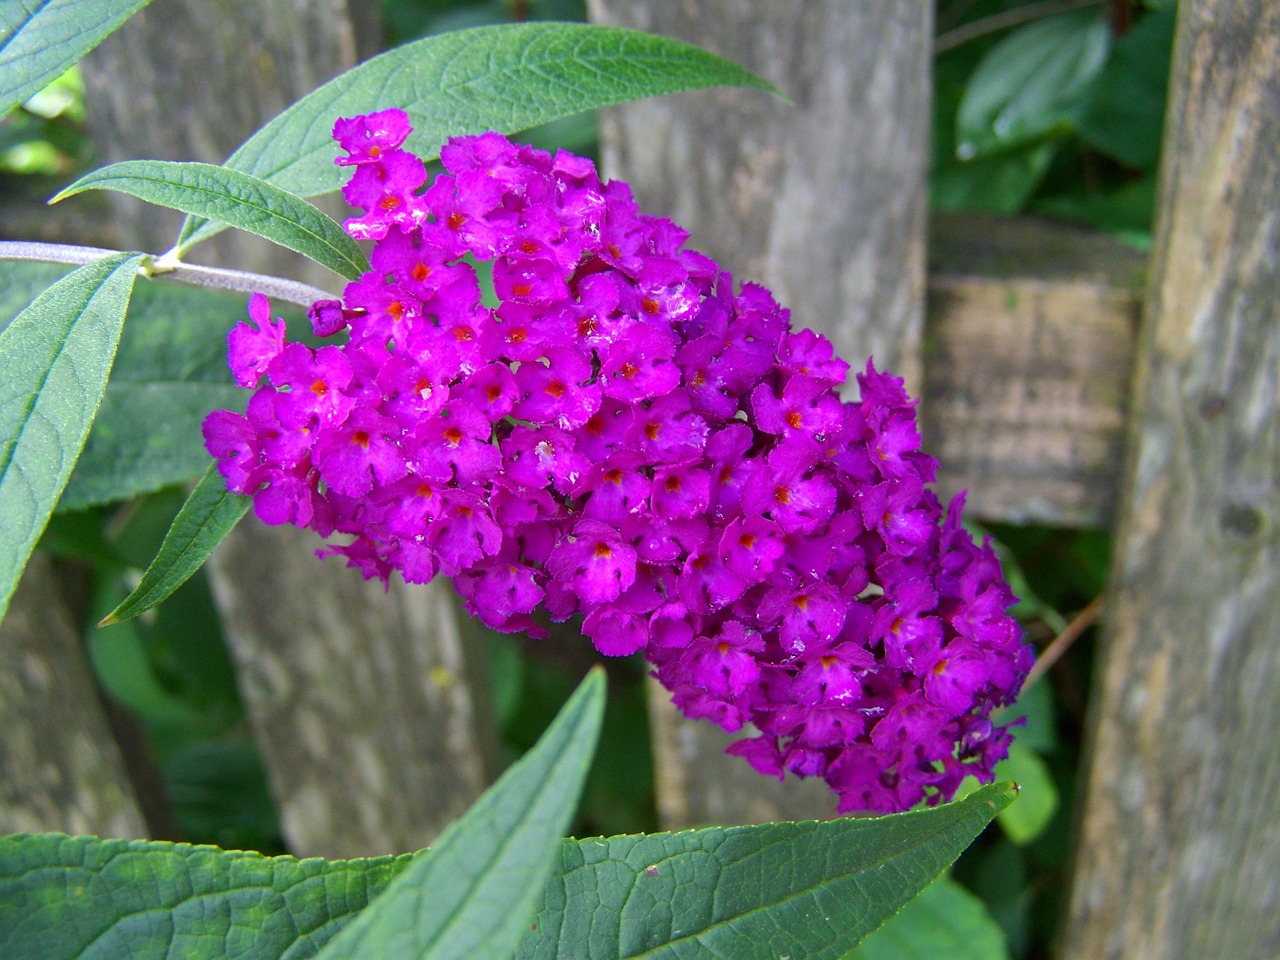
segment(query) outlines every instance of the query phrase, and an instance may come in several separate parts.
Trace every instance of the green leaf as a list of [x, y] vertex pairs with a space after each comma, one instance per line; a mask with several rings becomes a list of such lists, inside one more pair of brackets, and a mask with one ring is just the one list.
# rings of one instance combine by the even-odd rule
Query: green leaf
[[101, 189], [122, 192], [156, 204], [224, 223], [270, 240], [320, 263], [346, 279], [354, 279], [370, 268], [367, 259], [357, 243], [335, 221], [299, 197], [258, 178], [236, 170], [202, 163], [141, 160], [113, 164], [85, 175], [61, 191], [50, 202], [56, 202], [86, 190]]
[[141, 256], [121, 253], [77, 269], [44, 292], [0, 333], [0, 368], [6, 372], [0, 387], [0, 614], [1, 618], [28, 558], [71, 474], [105, 390]]
[[1130, 31], [1117, 41], [1111, 56], [1091, 87], [1088, 105], [1079, 121], [1079, 130], [1084, 139], [1099, 150], [1138, 170], [1154, 172], [1159, 160], [1177, 11], [1170, 9], [1142, 17]]
[[[98, 682], [114, 701], [122, 704], [146, 723], [181, 727], [191, 730], [209, 730], [213, 720], [185, 701], [164, 683], [147, 651], [147, 644], [136, 622], [126, 622], [100, 630], [91, 631], [86, 639], [86, 653]], [[110, 590], [110, 581], [100, 582], [97, 599]], [[120, 590], [110, 595], [107, 603], [119, 598]], [[100, 605], [99, 610], [110, 608]]]
[[571, 955], [595, 958], [642, 957], [652, 960], [708, 956], [771, 960], [787, 955], [815, 960], [841, 957], [930, 883], [1016, 795], [1014, 786], [1006, 783], [989, 786], [958, 803], [887, 817], [703, 829], [678, 833], [585, 840], [563, 849], [560, 870], [549, 885], [535, 928], [516, 956], [541, 960]]
[[992, 918], [981, 901], [956, 882], [944, 876], [934, 882], [883, 926], [872, 934], [844, 960], [937, 960], [943, 956], [948, 960], [1008, 960], [1009, 953], [1002, 930]]
[[[563, 23], [523, 23], [470, 29], [430, 37], [388, 51], [336, 77], [277, 116], [236, 150], [225, 164], [305, 197], [338, 189], [346, 175], [332, 162], [339, 151], [330, 136], [335, 119], [395, 107], [407, 110], [415, 129], [406, 146], [425, 160], [434, 158], [448, 137], [494, 130], [512, 133], [564, 116], [645, 97], [712, 86], [742, 86], [775, 91], [768, 82], [726, 59], [672, 39], [612, 27]], [[183, 248], [214, 234], [219, 228], [189, 218], [178, 241]]]
[[[1033, 955], [1030, 948], [1032, 920], [1031, 910], [1038, 890], [1032, 880], [1026, 853], [1003, 836], [995, 837], [965, 858], [964, 873], [966, 886], [982, 900], [991, 916], [1000, 926], [1014, 956], [1027, 957]], [[1064, 864], [1060, 876], [1066, 873]], [[1037, 871], [1039, 877], [1047, 876]]]
[[1023, 686], [1015, 703], [996, 711], [991, 718], [994, 724], [1004, 725], [1026, 717], [1026, 724], [1015, 728], [1014, 733], [1017, 743], [1037, 753], [1049, 753], [1059, 746], [1056, 711], [1052, 684], [1042, 681]]
[[56, 79], [150, 0], [5, 0], [0, 5], [0, 118]]
[[208, 464], [209, 456], [203, 445], [201, 423], [212, 409], [229, 409], [242, 413], [250, 393], [235, 386], [196, 381], [170, 380], [164, 371], [156, 371], [157, 380], [150, 382], [111, 381], [82, 457], [59, 504], [59, 511], [118, 501], [198, 477]]
[[1110, 31], [1104, 19], [1094, 11], [1085, 10], [1036, 21], [1016, 29], [989, 50], [970, 77], [958, 111], [956, 156], [961, 160], [975, 160], [1070, 129], [1081, 107], [1081, 96], [1104, 65], [1110, 46]]
[[1048, 141], [1018, 147], [1006, 152], [975, 160], [961, 162], [950, 158], [934, 167], [930, 181], [930, 204], [937, 210], [959, 211], [981, 210], [1009, 214], [1021, 212], [1029, 199], [1044, 178], [1058, 148], [1058, 141]]
[[1158, 189], [1158, 176], [1153, 172], [1144, 175], [1116, 189], [1086, 197], [1068, 196], [1047, 197], [1032, 205], [1033, 212], [1071, 220], [1106, 232], [1146, 253], [1150, 247]]
[[1010, 746], [1008, 758], [997, 765], [996, 776], [1016, 781], [1021, 787], [1019, 802], [1000, 812], [998, 819], [1001, 828], [1013, 843], [1023, 846], [1038, 838], [1051, 821], [1059, 805], [1059, 794], [1052, 776], [1043, 759], [1026, 745], [1015, 742]]
[[605, 693], [603, 670], [594, 669], [535, 747], [501, 777], [460, 820], [454, 823], [395, 880], [378, 900], [320, 951], [318, 960], [394, 957], [409, 960], [437, 960], [510, 956], [527, 924], [534, 902], [552, 868], [581, 792], [599, 736]]
[[146, 571], [137, 588], [98, 625], [104, 626], [134, 617], [162, 602], [197, 571], [211, 553], [249, 509], [253, 499], [229, 492], [216, 464], [211, 464], [201, 480], [184, 504], [165, 537], [159, 552]]
[[0, 955], [9, 960], [87, 960], [91, 957], [155, 960], [179, 956], [186, 960], [298, 960], [311, 955], [408, 865], [409, 857], [329, 862], [318, 859], [268, 858], [258, 854], [167, 843], [21, 834], [0, 838]]
[[72, 268], [64, 265], [31, 261], [0, 261], [0, 332], [42, 292], [70, 272]]
[[[735, 950], [717, 954], [739, 958], [790, 956], [821, 958], [841, 956], [930, 882], [1015, 794], [1009, 784], [998, 784], [940, 808], [883, 818], [693, 830], [670, 834], [561, 841], [558, 863], [546, 883], [535, 924], [518, 955], [580, 957], [695, 957], [730, 940]], [[312, 956], [397, 876], [432, 860], [427, 856], [342, 861], [302, 860], [155, 842], [100, 840], [50, 834], [0, 837], [0, 956], [14, 960], [85, 960], [90, 943], [102, 953], [146, 960], [180, 956], [185, 960], [303, 960]], [[521, 913], [515, 900], [527, 897], [528, 875], [509, 878], [517, 897], [490, 910], [502, 918]], [[459, 893], [455, 888], [429, 908], [448, 916]], [[455, 880], [473, 875], [477, 864], [464, 857]], [[505, 838], [491, 834], [480, 840], [491, 847]], [[798, 941], [817, 949], [781, 946]], [[406, 956], [391, 951], [369, 956]]]

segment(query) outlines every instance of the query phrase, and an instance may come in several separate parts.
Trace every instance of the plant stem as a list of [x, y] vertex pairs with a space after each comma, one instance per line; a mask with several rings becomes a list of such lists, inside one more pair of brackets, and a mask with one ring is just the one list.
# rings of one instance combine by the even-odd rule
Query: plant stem
[[972, 40], [1031, 21], [1093, 6], [1099, 6], [1109, 0], [1044, 0], [1038, 3], [1012, 9], [963, 25], [938, 36], [934, 41], [933, 52], [935, 56], [941, 54]]
[[1045, 649], [1040, 655], [1028, 674], [1023, 686], [1024, 690], [1032, 685], [1052, 667], [1088, 627], [1092, 625], [1102, 611], [1105, 595], [1099, 594], [1082, 610], [1071, 621]]
[[1133, 14], [1131, 0], [1110, 0], [1110, 16], [1113, 35], [1119, 37], [1127, 33], [1132, 24]]
[[[167, 278], [189, 284], [244, 293], [260, 292], [275, 300], [281, 300], [306, 308], [317, 300], [338, 298], [328, 292], [291, 280], [249, 272], [166, 261], [162, 264], [146, 264], [139, 270], [142, 275], [154, 278]], [[118, 251], [94, 247], [21, 241], [0, 241], [0, 260], [32, 261], [84, 265], [114, 254]]]

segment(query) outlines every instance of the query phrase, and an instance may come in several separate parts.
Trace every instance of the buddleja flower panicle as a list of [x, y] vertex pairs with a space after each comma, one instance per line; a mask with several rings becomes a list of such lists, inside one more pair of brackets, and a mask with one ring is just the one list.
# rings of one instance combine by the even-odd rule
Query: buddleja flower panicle
[[[546, 635], [540, 619], [581, 617], [583, 631], [607, 656], [643, 653], [682, 711], [734, 731], [753, 725], [756, 733], [729, 748], [767, 775], [821, 776], [839, 793], [841, 810], [898, 810], [951, 797], [966, 774], [988, 781], [1010, 738], [990, 714], [1014, 698], [1032, 659], [1007, 611], [1013, 600], [989, 544], [977, 545], [961, 525], [959, 498], [946, 511], [929, 489], [937, 463], [921, 451], [913, 404], [899, 380], [866, 365], [857, 403], [838, 398], [849, 367], [817, 332], [791, 330], [788, 314], [761, 285], [736, 285], [710, 258], [685, 248], [685, 230], [639, 211], [625, 182], [602, 182], [588, 159], [515, 145], [496, 133], [452, 139], [440, 153], [446, 171], [425, 188], [425, 165], [401, 148], [410, 126], [400, 110], [337, 121], [334, 134], [354, 172], [344, 194], [363, 213], [346, 221], [351, 236], [374, 241], [370, 271], [309, 311], [316, 335], [345, 340], [315, 349], [289, 342], [261, 296], [230, 335], [230, 361], [238, 384], [256, 389], [244, 416], [218, 411], [205, 422], [205, 441], [233, 491], [251, 495], [263, 521], [310, 527], [333, 541], [318, 553], [341, 556], [366, 577], [421, 582], [450, 575], [470, 612], [494, 629]], [[471, 261], [490, 263], [497, 307], [486, 306]]]

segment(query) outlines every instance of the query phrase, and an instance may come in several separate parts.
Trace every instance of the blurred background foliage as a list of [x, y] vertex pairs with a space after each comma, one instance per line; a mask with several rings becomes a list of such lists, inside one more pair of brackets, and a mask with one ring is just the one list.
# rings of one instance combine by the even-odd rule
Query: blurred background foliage
[[[1150, 247], [1163, 116], [1175, 17], [1174, 0], [937, 0], [931, 204], [937, 210], [1044, 215], [1102, 230], [1145, 252]], [[134, 587], [182, 502], [183, 490], [172, 488], [125, 504], [56, 514], [41, 545], [62, 560], [75, 587], [90, 660], [110, 701], [142, 729], [164, 786], [176, 839], [282, 853], [278, 820], [248, 727], [207, 580], [198, 574], [162, 606], [139, 619], [99, 630], [93, 625]], [[1004, 933], [1009, 957], [1048, 957], [1067, 871], [1075, 789], [1093, 654], [1092, 620], [1107, 577], [1111, 540], [1105, 531], [995, 525], [975, 532], [995, 537], [1020, 603], [1015, 613], [1042, 652], [1064, 633], [1078, 638], [1012, 709], [1027, 722], [1001, 775], [1020, 781], [1024, 792], [956, 866], [953, 875], [984, 902]], [[609, 662], [611, 691], [603, 741], [576, 829], [578, 835], [626, 833], [657, 829], [641, 661], [633, 658]], [[507, 761], [532, 744], [597, 656], [579, 637], [559, 636], [540, 642], [495, 635], [487, 637], [493, 689]], [[0, 199], [41, 178], [65, 181], [94, 165], [79, 77], [74, 69], [0, 123]], [[585, 20], [584, 0], [381, 0], [387, 45], [447, 30], [524, 19]], [[531, 132], [532, 143], [590, 154], [596, 151], [596, 117], [584, 114]]]

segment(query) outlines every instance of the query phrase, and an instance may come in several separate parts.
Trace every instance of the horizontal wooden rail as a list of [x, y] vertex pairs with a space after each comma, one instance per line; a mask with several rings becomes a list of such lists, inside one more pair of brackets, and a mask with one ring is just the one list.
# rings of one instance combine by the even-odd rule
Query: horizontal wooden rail
[[969, 514], [993, 520], [1086, 527], [1110, 525], [1117, 498], [1137, 327], [1141, 310], [1145, 257], [1105, 235], [1046, 220], [968, 214], [936, 215], [931, 219], [921, 419], [926, 449], [940, 460], [939, 489], [945, 496], [967, 488]]

